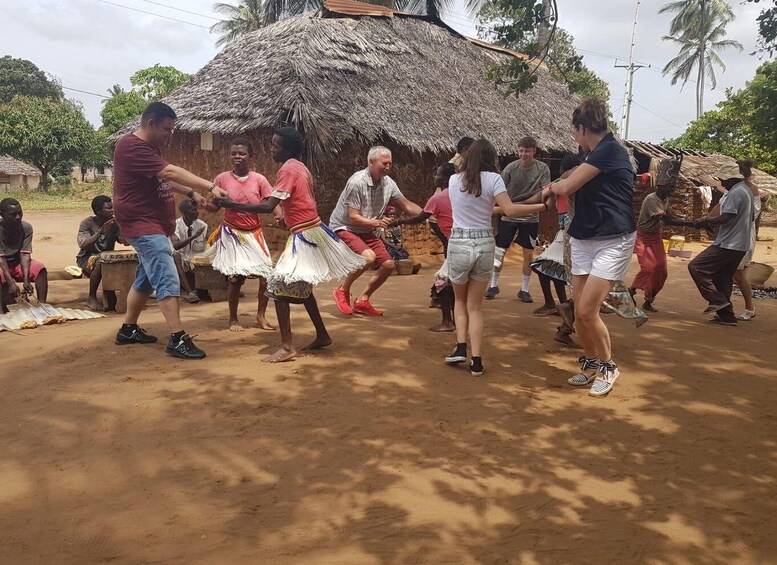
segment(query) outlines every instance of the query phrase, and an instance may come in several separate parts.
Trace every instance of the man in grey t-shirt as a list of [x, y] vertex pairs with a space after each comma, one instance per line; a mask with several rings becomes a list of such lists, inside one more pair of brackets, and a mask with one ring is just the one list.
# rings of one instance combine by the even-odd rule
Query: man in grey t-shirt
[[[493, 299], [500, 291], [498, 283], [505, 255], [512, 243], [516, 240], [523, 250], [522, 283], [518, 297], [522, 302], [529, 303], [534, 302], [529, 292], [529, 283], [532, 270], [530, 266], [534, 259], [534, 248], [537, 242], [539, 227], [539, 214], [534, 214], [529, 216], [518, 218], [501, 217], [498, 223], [494, 269], [489, 287], [484, 295], [488, 299]], [[512, 202], [518, 203], [526, 201], [541, 191], [550, 181], [550, 171], [546, 164], [535, 159], [537, 143], [533, 137], [524, 137], [519, 141], [518, 155], [519, 159], [509, 164], [501, 173]]]
[[[368, 167], [353, 174], [347, 182], [330, 217], [329, 225], [352, 251], [365, 258], [366, 264], [364, 268], [349, 275], [341, 286], [334, 290], [333, 294], [339, 310], [346, 315], [355, 313], [371, 316], [382, 316], [382, 312], [374, 308], [370, 301], [372, 294], [384, 283], [396, 266], [382, 240], [376, 235], [375, 228], [388, 227], [391, 222], [384, 215], [387, 206], [391, 202], [412, 217], [423, 213], [421, 208], [403, 196], [396, 184], [388, 175], [392, 165], [392, 154], [386, 147], [377, 146], [370, 149], [368, 155]], [[351, 304], [351, 286], [367, 269], [376, 269], [376, 274], [372, 276], [364, 293]]]
[[741, 260], [749, 248], [753, 214], [752, 196], [736, 163], [732, 163], [721, 168], [715, 175], [727, 191], [720, 203], [720, 215], [711, 215], [696, 221], [696, 227], [720, 226], [718, 235], [714, 243], [689, 263], [688, 269], [701, 294], [709, 303], [704, 313], [716, 312], [713, 322], [725, 325], [736, 325], [737, 321], [730, 300], [733, 284], [733, 277]]

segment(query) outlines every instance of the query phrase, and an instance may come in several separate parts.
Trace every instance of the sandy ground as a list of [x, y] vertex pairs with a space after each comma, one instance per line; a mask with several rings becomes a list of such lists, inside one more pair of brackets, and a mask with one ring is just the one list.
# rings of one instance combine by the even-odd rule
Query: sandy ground
[[[478, 380], [441, 362], [454, 340], [450, 334], [433, 334], [424, 329], [437, 321], [438, 311], [427, 309], [431, 269], [411, 277], [392, 277], [375, 299], [388, 312], [384, 319], [342, 318], [336, 311], [328, 285], [317, 293], [335, 344], [329, 349], [287, 364], [269, 366], [258, 361], [276, 346], [278, 335], [253, 329], [237, 335], [226, 331], [226, 303], [183, 305], [185, 325], [209, 355], [202, 363], [168, 359], [162, 345], [120, 348], [112, 344], [120, 317], [41, 328], [19, 335], [0, 333], [0, 564], [157, 563], [712, 563], [777, 563], [777, 402], [776, 301], [758, 301], [757, 318], [736, 328], [713, 326], [700, 313], [705, 305], [688, 277], [685, 260], [670, 259], [670, 282], [656, 304], [662, 310], [639, 330], [626, 320], [607, 315], [622, 376], [608, 398], [594, 399], [564, 383], [576, 366], [576, 354], [550, 341], [558, 318], [532, 318], [532, 306], [516, 301], [518, 273], [514, 265], [505, 270], [501, 297], [487, 304], [486, 374]], [[73, 262], [78, 214], [27, 214], [36, 229], [35, 255], [54, 269]], [[76, 305], [86, 298], [86, 281], [57, 281], [49, 292], [52, 303]], [[150, 306], [142, 317], [144, 327], [161, 337], [166, 332], [158, 307]], [[313, 337], [302, 307], [294, 307], [293, 321], [300, 345]], [[254, 282], [241, 306], [244, 321], [252, 319]], [[777, 261], [777, 254], [766, 256], [766, 243], [759, 243], [757, 259]]]

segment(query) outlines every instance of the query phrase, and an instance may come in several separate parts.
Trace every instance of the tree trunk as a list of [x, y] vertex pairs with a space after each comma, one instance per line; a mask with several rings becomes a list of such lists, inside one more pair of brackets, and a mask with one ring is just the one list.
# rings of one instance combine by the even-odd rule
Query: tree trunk
[[696, 117], [698, 120], [703, 112], [703, 100], [705, 84], [704, 59], [704, 45], [702, 45], [702, 49], [700, 53], [698, 63], [699, 67], [697, 79], [697, 87], [696, 91], [697, 95], [697, 113]]
[[46, 167], [38, 165], [38, 167], [41, 171], [41, 179], [39, 187], [40, 191], [47, 193], [50, 186], [50, 180], [49, 176], [51, 171], [53, 167]]
[[543, 14], [543, 18], [539, 23], [537, 34], [537, 42], [539, 51], [538, 56], [541, 59], [545, 54], [549, 48], [551, 25], [549, 19], [552, 14], [551, 0], [542, 0]]

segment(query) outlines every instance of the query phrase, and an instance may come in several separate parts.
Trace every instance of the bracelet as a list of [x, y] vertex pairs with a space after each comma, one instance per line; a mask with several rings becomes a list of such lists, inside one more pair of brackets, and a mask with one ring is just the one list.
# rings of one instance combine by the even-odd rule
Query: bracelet
[[209, 189], [209, 192], [211, 192], [215, 189], [219, 187], [214, 183], [214, 185], [213, 183]]
[[194, 189], [189, 189], [191, 190], [187, 193], [187, 197], [191, 199], [194, 195], [195, 193]]

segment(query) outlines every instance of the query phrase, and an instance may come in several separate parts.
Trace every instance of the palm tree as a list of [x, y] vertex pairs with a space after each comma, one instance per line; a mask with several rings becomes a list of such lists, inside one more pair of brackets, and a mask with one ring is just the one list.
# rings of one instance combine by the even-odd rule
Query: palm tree
[[705, 83], [708, 75], [711, 82], [711, 89], [715, 88], [717, 84], [714, 65], [719, 66], [724, 72], [726, 67], [717, 51], [734, 48], [742, 52], [743, 46], [738, 41], [724, 39], [726, 35], [726, 27], [735, 17], [729, 5], [723, 0], [680, 0], [665, 5], [658, 13], [675, 12], [676, 14], [670, 25], [670, 35], [662, 37], [666, 41], [671, 41], [680, 47], [679, 54], [664, 67], [663, 75], [672, 74], [671, 84], [675, 85], [680, 80], [684, 86], [696, 70], [697, 77], [696, 90], [697, 120], [703, 112]]
[[[238, 0], [237, 5], [225, 3], [216, 3], [213, 7], [213, 11], [225, 15], [225, 19], [215, 24], [210, 28], [210, 32], [220, 34], [220, 38], [216, 42], [216, 46], [222, 46], [249, 32], [254, 31], [288, 17], [298, 15], [306, 11], [319, 9], [322, 5], [322, 0]], [[443, 11], [447, 11], [453, 7], [455, 0], [363, 0], [369, 3], [384, 5], [395, 10], [428, 15], [439, 18]], [[467, 6], [473, 13], [483, 0], [467, 0]]]

